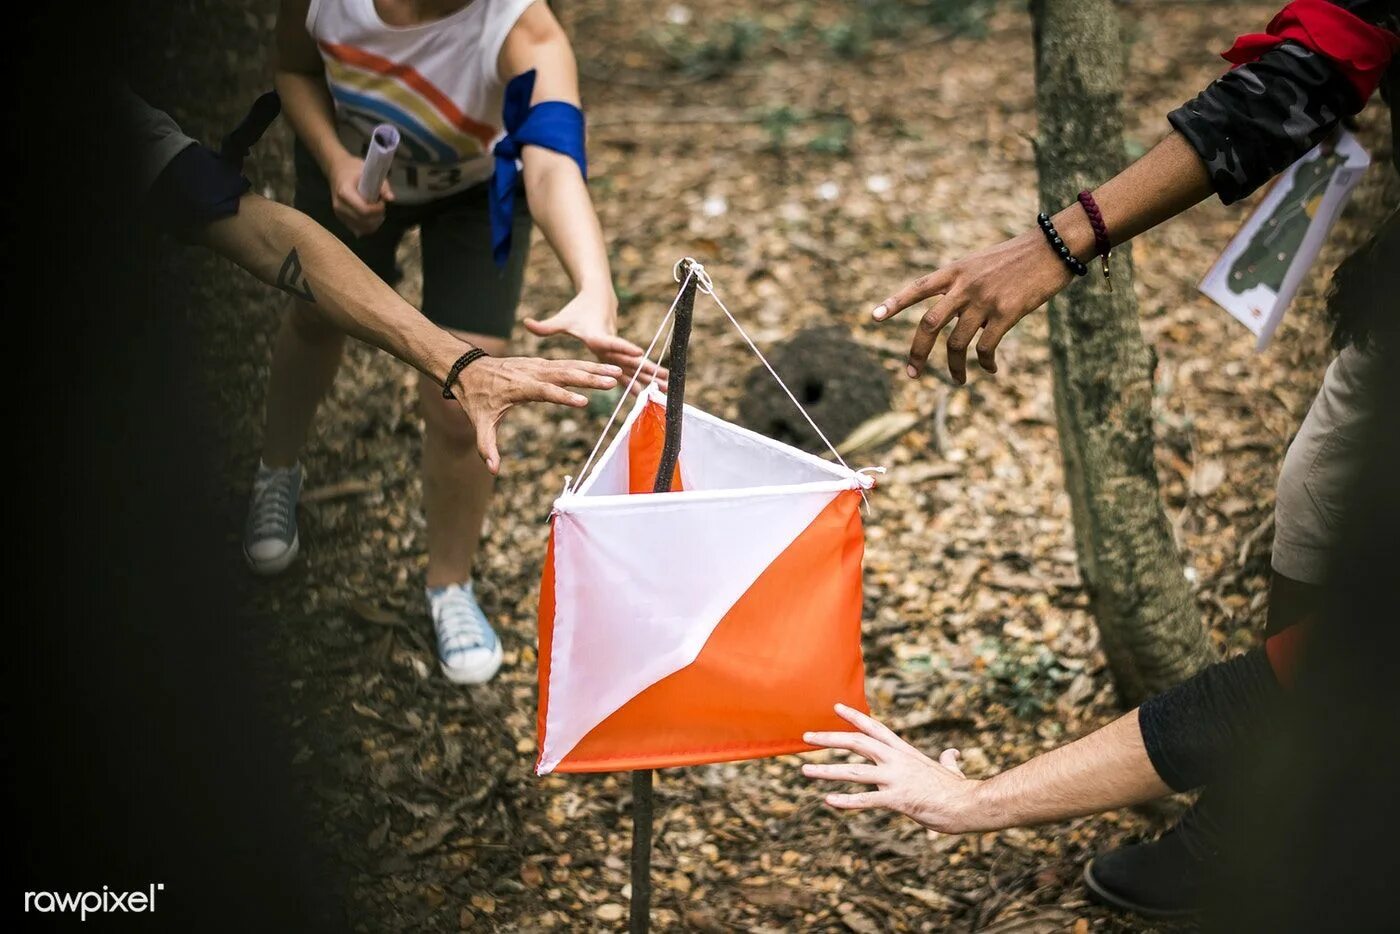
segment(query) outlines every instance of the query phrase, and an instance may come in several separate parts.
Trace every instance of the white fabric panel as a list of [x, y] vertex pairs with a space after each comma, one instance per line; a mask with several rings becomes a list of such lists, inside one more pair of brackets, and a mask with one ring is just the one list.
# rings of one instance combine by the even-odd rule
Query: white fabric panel
[[[610, 447], [592, 470], [585, 495], [623, 495], [629, 492], [630, 479], [629, 472], [629, 448], [624, 442], [615, 448]], [[625, 431], [617, 436], [625, 439]]]
[[850, 478], [852, 472], [795, 448], [772, 440], [686, 406], [680, 457], [683, 487], [687, 490], [741, 489], [746, 487], [792, 485]]
[[639, 495], [604, 506], [555, 515], [555, 614], [544, 744], [538, 771], [547, 774], [597, 725], [652, 684], [692, 663], [721, 619], [771, 563], [841, 491], [828, 489], [687, 499], [688, 493]]
[[[680, 465], [682, 484], [686, 491], [735, 490], [754, 487], [787, 486], [855, 477], [852, 471], [794, 447], [773, 440], [720, 419], [687, 405], [685, 409]], [[665, 407], [668, 398], [653, 385], [639, 395], [621, 428], [582, 484], [577, 495], [588, 496], [622, 495], [629, 492], [627, 435], [649, 401]]]
[[629, 492], [629, 470], [628, 437], [633, 425], [643, 411], [655, 387], [650, 387], [638, 394], [625, 420], [602, 455], [594, 464], [588, 476], [584, 478], [577, 495], [623, 495]]

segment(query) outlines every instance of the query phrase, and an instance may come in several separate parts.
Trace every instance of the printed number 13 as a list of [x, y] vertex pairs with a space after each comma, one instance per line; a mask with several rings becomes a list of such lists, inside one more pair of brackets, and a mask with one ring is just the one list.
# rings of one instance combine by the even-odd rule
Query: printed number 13
[[429, 181], [426, 188], [431, 191], [445, 191], [454, 187], [461, 181], [462, 175], [461, 167], [456, 166], [444, 168], [432, 168], [428, 169]]

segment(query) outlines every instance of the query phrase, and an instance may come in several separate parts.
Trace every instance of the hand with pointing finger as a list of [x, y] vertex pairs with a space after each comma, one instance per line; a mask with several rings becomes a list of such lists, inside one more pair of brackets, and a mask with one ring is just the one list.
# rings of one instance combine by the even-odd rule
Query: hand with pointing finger
[[1034, 228], [1008, 241], [976, 252], [913, 281], [874, 308], [874, 319], [883, 321], [927, 299], [940, 296], [920, 317], [910, 347], [906, 373], [916, 380], [924, 370], [938, 334], [955, 318], [957, 322], [947, 340], [948, 370], [954, 382], [966, 383], [967, 353], [974, 341], [978, 361], [986, 372], [996, 373], [995, 350], [1006, 333], [1026, 315], [1039, 308], [1074, 278], [1059, 257], [1047, 245], [1040, 231]]
[[919, 751], [877, 720], [838, 703], [836, 713], [857, 728], [860, 732], [817, 732], [804, 734], [803, 741], [816, 746], [849, 751], [870, 761], [866, 763], [805, 764], [801, 771], [808, 778], [857, 783], [874, 786], [874, 790], [851, 793], [829, 793], [825, 798], [827, 805], [840, 810], [888, 809], [904, 814], [931, 830], [944, 833], [959, 833], [976, 828], [972, 820], [975, 810], [975, 794], [981, 782], [965, 778], [958, 764], [960, 753], [955, 749], [945, 749], [936, 762]]

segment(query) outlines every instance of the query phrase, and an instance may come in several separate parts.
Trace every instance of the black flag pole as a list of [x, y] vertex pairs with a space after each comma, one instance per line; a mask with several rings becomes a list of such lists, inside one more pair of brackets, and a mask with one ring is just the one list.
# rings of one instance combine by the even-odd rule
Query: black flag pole
[[[678, 273], [682, 283], [675, 305], [675, 322], [671, 345], [664, 441], [652, 492], [665, 492], [671, 489], [680, 450], [688, 350], [698, 278], [692, 262], [688, 258], [679, 264]], [[653, 770], [645, 769], [631, 772], [632, 802], [631, 891], [629, 929], [633, 934], [647, 934], [650, 924], [651, 884], [650, 866], [653, 830]]]

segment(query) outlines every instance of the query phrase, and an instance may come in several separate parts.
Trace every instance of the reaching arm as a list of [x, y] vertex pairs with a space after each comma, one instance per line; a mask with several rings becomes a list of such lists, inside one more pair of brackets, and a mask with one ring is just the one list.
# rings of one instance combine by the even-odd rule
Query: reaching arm
[[310, 0], [281, 0], [275, 34], [275, 86], [281, 98], [283, 111], [301, 142], [312, 155], [326, 177], [336, 215], [351, 231], [361, 236], [371, 233], [383, 223], [386, 203], [395, 198], [387, 178], [381, 188], [380, 201], [369, 203], [360, 196], [357, 187], [364, 160], [346, 149], [336, 132], [333, 103], [324, 75], [323, 64], [315, 42], [305, 27]]
[[[1400, 44], [1400, 16], [1393, 4], [1356, 0], [1289, 4], [1269, 25], [1269, 35], [1242, 37], [1225, 56], [1237, 65], [1168, 117], [1174, 131], [1146, 155], [1093, 192], [1114, 244], [1122, 243], [1181, 212], [1215, 192], [1227, 203], [1244, 196], [1308, 151], [1334, 129], [1341, 116], [1359, 111]], [[907, 375], [916, 379], [924, 369], [938, 333], [956, 317], [947, 345], [949, 372], [958, 383], [966, 382], [966, 354], [975, 337], [978, 361], [987, 372], [996, 372], [995, 349], [1010, 328], [1066, 286], [1073, 277], [1034, 227], [1014, 239], [977, 252], [906, 285], [874, 308], [874, 318], [882, 321], [927, 298], [943, 297], [923, 314], [911, 343]], [[1093, 231], [1083, 210], [1076, 202], [1052, 218], [1064, 242], [1081, 261], [1094, 255]]]
[[[470, 345], [434, 325], [366, 267], [344, 244], [299, 211], [248, 193], [242, 197], [236, 213], [207, 224], [194, 233], [194, 238], [265, 281], [309, 304], [339, 329], [390, 353], [440, 382]], [[462, 372], [452, 390], [477, 429], [479, 451], [493, 473], [500, 466], [494, 427], [509, 408], [521, 402], [541, 401], [577, 407], [586, 405], [587, 398], [565, 387], [609, 389], [622, 373], [616, 366], [574, 361], [487, 357], [475, 361]]]
[[[617, 304], [603, 233], [580, 168], [570, 157], [540, 146], [525, 145], [522, 155], [524, 186], [531, 215], [562, 264], [577, 295], [557, 313], [544, 321], [526, 319], [526, 328], [541, 338], [566, 333], [583, 342], [599, 360], [620, 366], [629, 373], [642, 363], [642, 347], [617, 336]], [[500, 72], [510, 78], [534, 69], [536, 76], [531, 104], [556, 100], [580, 106], [576, 60], [565, 33], [545, 4], [535, 3], [524, 12], [502, 46]], [[664, 381], [666, 370], [648, 364], [640, 384], [654, 378]]]
[[1305, 631], [1300, 625], [1271, 637], [1264, 647], [1211, 666], [1095, 732], [982, 782], [965, 778], [957, 765], [958, 750], [946, 749], [935, 762], [869, 716], [839, 705], [836, 712], [861, 732], [808, 734], [803, 738], [812, 745], [849, 751], [869, 759], [871, 764], [804, 765], [807, 777], [876, 785], [877, 791], [828, 794], [827, 803], [838, 809], [888, 808], [900, 812], [939, 832], [984, 831], [1056, 821], [1130, 805], [1209, 783], [1273, 737], [1277, 714], [1284, 702], [1284, 685], [1291, 682]]
[[945, 833], [985, 831], [1061, 820], [1146, 801], [1172, 792], [1156, 773], [1144, 744], [1136, 710], [1085, 737], [985, 781], [965, 778], [958, 766], [958, 750], [946, 749], [935, 762], [871, 717], [838, 704], [837, 713], [861, 731], [850, 733], [809, 733], [803, 738], [813, 745], [850, 751], [870, 760], [870, 764], [805, 764], [802, 771], [806, 777], [876, 785], [875, 791], [827, 794], [826, 802], [834, 808], [846, 810], [885, 808], [903, 813], [932, 830]]
[[[947, 342], [949, 373], [959, 384], [966, 381], [966, 354], [980, 328], [982, 333], [976, 344], [977, 359], [985, 371], [996, 373], [995, 350], [1002, 337], [1017, 323], [1069, 284], [1073, 276], [1035, 227], [1008, 241], [976, 252], [913, 281], [880, 303], [872, 312], [876, 320], [884, 320], [930, 297], [943, 296], [919, 320], [910, 348], [906, 372], [913, 379], [922, 374], [939, 332], [955, 317], [959, 320]], [[1093, 192], [1114, 242], [1121, 243], [1191, 207], [1211, 194], [1208, 174], [1198, 155], [1180, 134], [1173, 132], [1137, 161]], [[1084, 260], [1094, 256], [1094, 232], [1082, 207], [1077, 202], [1051, 217], [1057, 230], [1075, 257]]]

